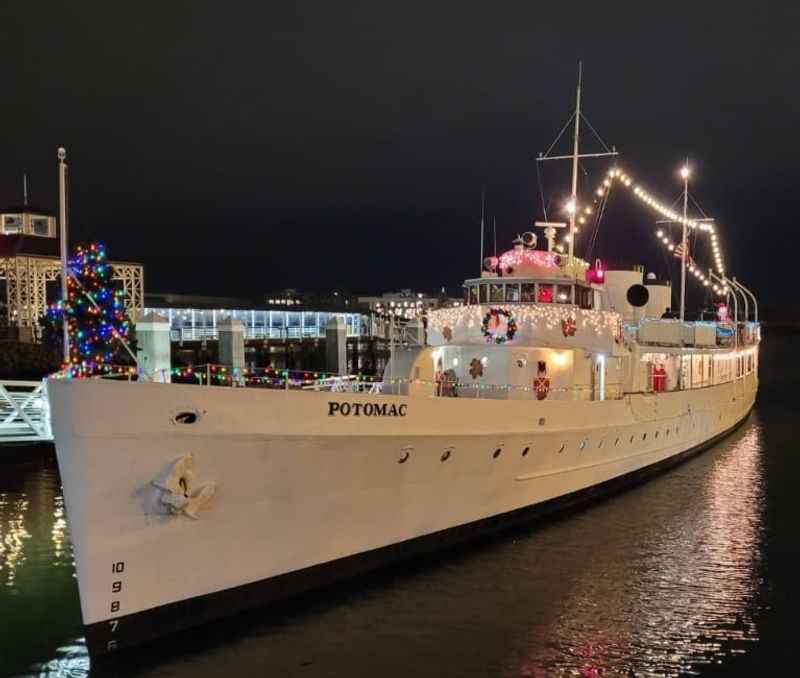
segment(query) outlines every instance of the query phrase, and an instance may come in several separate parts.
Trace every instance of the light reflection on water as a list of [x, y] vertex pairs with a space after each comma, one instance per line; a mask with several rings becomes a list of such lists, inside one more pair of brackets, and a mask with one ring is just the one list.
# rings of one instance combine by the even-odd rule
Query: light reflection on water
[[[760, 582], [759, 563], [763, 505], [762, 437], [760, 427], [753, 421], [743, 433], [720, 445], [729, 449], [707, 455], [636, 491], [647, 498], [647, 512], [623, 515], [627, 504], [639, 504], [632, 495], [621, 496], [617, 504], [598, 507], [629, 540], [611, 536], [610, 550], [592, 549], [585, 575], [574, 580], [569, 594], [554, 613], [553, 622], [544, 632], [551, 638], [543, 645], [537, 630], [530, 656], [509, 672], [514, 675], [539, 675], [544, 666], [548, 673], [569, 675], [578, 670], [583, 675], [676, 675], [700, 672], [703, 665], [718, 663], [730, 655], [746, 651], [748, 644], [759, 640], [754, 616]], [[700, 478], [691, 478], [693, 472], [701, 472]]]
[[[755, 414], [741, 430], [706, 453], [660, 477], [572, 515], [484, 545], [367, 578], [363, 583], [320, 594], [274, 621], [257, 612], [240, 621], [220, 623], [221, 635], [203, 631], [203, 641], [180, 641], [166, 654], [144, 649], [120, 671], [126, 675], [216, 675], [223, 672], [313, 676], [344, 675], [422, 676], [667, 675], [703, 673], [705, 667], [727, 662], [757, 641], [763, 504], [762, 432]], [[82, 639], [71, 550], [57, 474], [52, 463], [25, 472], [15, 488], [0, 484], [0, 582], [0, 609], [15, 614], [16, 641], [0, 650], [11, 654], [13, 673], [46, 676], [87, 676], [90, 665]], [[51, 631], [43, 637], [43, 614]]]

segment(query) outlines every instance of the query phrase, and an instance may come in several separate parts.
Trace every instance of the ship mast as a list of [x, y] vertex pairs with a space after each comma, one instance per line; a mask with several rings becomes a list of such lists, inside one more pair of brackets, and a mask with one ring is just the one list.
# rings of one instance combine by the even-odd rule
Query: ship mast
[[[572, 175], [570, 199], [566, 206], [569, 217], [568, 256], [569, 269], [574, 277], [575, 273], [575, 239], [576, 231], [575, 226], [579, 208], [577, 201], [579, 159], [584, 158], [591, 158], [611, 156], [617, 156], [618, 152], [613, 147], [610, 149], [589, 124], [589, 128], [604, 148], [605, 152], [581, 154], [579, 142], [580, 138], [580, 123], [582, 116], [585, 122], [586, 120], [581, 111], [582, 62], [578, 62], [578, 78], [576, 94], [576, 103], [574, 111], [546, 152], [540, 153], [537, 162], [548, 160], [564, 160], [568, 159], [572, 161]], [[574, 121], [573, 143], [573, 152], [568, 155], [550, 155], [551, 152], [573, 121]]]
[[578, 63], [578, 79], [576, 97], [576, 106], [574, 116], [574, 137], [572, 163], [572, 173], [571, 196], [568, 206], [568, 211], [570, 216], [569, 229], [569, 265], [573, 275], [575, 274], [574, 257], [575, 224], [577, 209], [577, 187], [578, 167], [579, 149], [581, 88], [582, 72], [582, 62]]

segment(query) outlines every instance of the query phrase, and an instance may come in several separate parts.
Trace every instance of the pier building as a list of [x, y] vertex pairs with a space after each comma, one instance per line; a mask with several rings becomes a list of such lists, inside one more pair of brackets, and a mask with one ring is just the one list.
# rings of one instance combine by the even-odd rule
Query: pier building
[[[47, 210], [24, 204], [0, 209], [0, 322], [20, 340], [32, 341], [39, 336], [39, 320], [45, 313], [48, 305], [59, 298], [61, 273], [59, 234], [55, 216]], [[125, 295], [126, 312], [133, 321], [141, 314], [144, 300], [144, 266], [138, 262], [111, 261], [114, 279], [118, 281]]]

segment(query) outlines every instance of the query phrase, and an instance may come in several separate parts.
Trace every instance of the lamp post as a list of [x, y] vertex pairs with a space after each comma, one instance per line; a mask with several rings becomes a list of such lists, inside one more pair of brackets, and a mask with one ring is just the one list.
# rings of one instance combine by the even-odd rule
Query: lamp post
[[681, 287], [680, 310], [680, 321], [685, 321], [685, 297], [686, 275], [687, 247], [687, 218], [688, 196], [688, 181], [690, 174], [687, 157], [685, 165], [680, 169], [680, 174], [684, 181], [683, 209], [682, 230], [682, 245], [681, 268]]

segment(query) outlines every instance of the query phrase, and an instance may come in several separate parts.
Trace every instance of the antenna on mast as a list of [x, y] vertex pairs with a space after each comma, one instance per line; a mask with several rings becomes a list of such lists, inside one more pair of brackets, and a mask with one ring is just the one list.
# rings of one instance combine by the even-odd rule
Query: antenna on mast
[[569, 243], [568, 258], [570, 267], [574, 275], [575, 270], [574, 261], [575, 223], [577, 209], [577, 182], [579, 150], [580, 120], [581, 114], [580, 110], [581, 98], [582, 70], [582, 62], [578, 61], [578, 79], [576, 97], [576, 107], [574, 117], [574, 134], [572, 172], [572, 185], [570, 201], [567, 208], [570, 217], [569, 228]]
[[485, 230], [484, 225], [485, 199], [485, 187], [483, 185], [481, 195], [481, 230], [480, 243], [481, 247], [480, 260], [480, 265], [479, 272], [483, 272], [484, 248], [484, 234]]
[[28, 186], [27, 173], [23, 173], [23, 204], [26, 208], [28, 205]]

